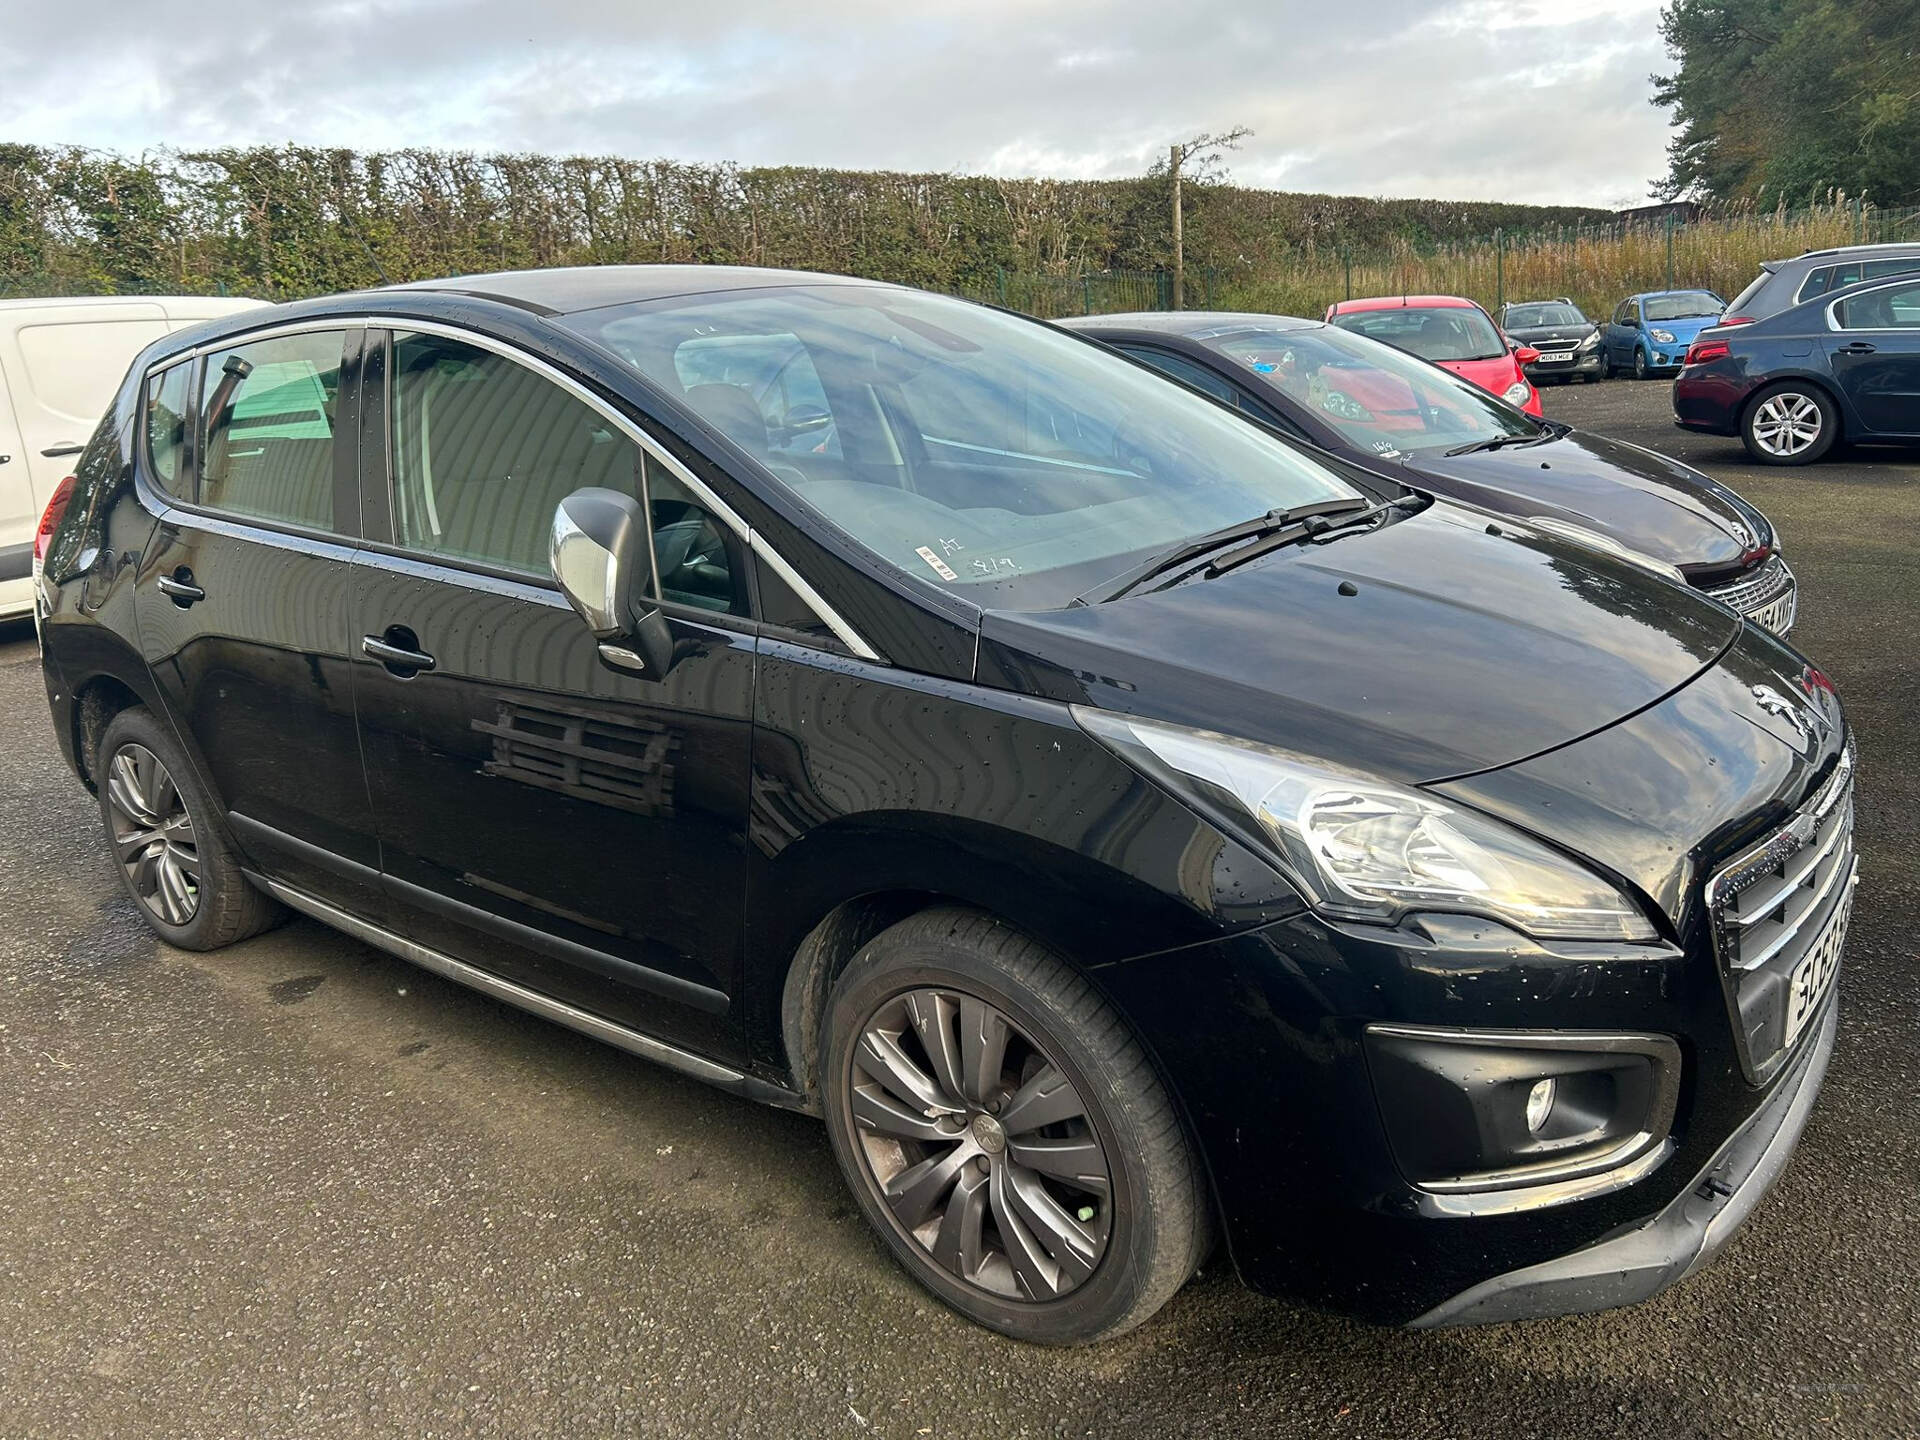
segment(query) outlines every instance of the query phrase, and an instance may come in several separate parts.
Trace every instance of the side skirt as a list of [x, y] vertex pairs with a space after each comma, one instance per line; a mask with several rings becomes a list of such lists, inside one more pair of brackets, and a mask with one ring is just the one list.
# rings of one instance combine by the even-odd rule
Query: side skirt
[[249, 872], [249, 879], [293, 909], [444, 978], [741, 1097], [782, 1108], [806, 1111], [806, 1098], [796, 1092], [718, 1064], [657, 1039], [505, 979], [392, 932], [287, 885]]

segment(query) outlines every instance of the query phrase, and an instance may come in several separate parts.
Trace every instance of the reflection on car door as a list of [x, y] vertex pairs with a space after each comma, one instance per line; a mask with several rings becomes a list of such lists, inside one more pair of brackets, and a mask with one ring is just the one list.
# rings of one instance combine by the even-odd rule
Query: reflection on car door
[[1825, 335], [1832, 371], [1862, 425], [1873, 434], [1906, 436], [1920, 434], [1920, 284], [1918, 280], [1834, 302], [1840, 329]]
[[358, 520], [354, 418], [361, 329], [310, 331], [233, 345], [155, 376], [144, 404], [149, 444], [143, 452], [144, 493], [160, 510], [160, 522], [139, 561], [135, 605], [142, 651], [176, 724], [192, 736], [208, 778], [248, 856], [282, 881], [377, 920], [385, 909], [356, 733], [348, 652], [347, 591]]
[[[741, 935], [754, 649], [732, 542], [616, 424], [548, 376], [503, 355], [442, 335], [396, 333], [378, 360], [392, 375], [380, 399], [369, 382], [368, 438], [390, 484], [367, 483], [368, 528], [392, 537], [360, 555], [352, 595], [360, 728], [388, 883], [416, 940], [594, 1013], [722, 1056], [740, 1051], [733, 1006]], [[660, 682], [613, 671], [547, 574], [547, 543], [558, 500], [587, 485], [651, 494], [654, 541], [678, 662]]]

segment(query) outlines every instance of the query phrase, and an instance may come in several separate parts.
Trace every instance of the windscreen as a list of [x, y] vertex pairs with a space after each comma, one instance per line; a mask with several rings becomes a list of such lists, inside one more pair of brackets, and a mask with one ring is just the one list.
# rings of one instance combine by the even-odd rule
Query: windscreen
[[1510, 330], [1557, 326], [1578, 326], [1588, 323], [1578, 308], [1570, 304], [1554, 302], [1511, 305], [1506, 309], [1504, 324]]
[[1385, 309], [1337, 314], [1332, 322], [1338, 327], [1368, 336], [1429, 361], [1440, 362], [1493, 358], [1505, 353], [1506, 347], [1489, 318], [1475, 307], [1409, 307], [1401, 306]]
[[1327, 466], [1232, 413], [1104, 349], [1034, 322], [950, 298], [878, 286], [822, 285], [732, 291], [636, 303], [574, 314], [561, 321], [602, 343], [722, 432], [814, 508], [892, 564], [987, 606], [1050, 609], [1146, 556], [1192, 536], [1264, 515], [1268, 510], [1360, 494]]
[[1723, 302], [1708, 292], [1689, 292], [1651, 298], [1643, 302], [1645, 317], [1648, 322], [1717, 317], [1723, 312]]
[[1250, 330], [1209, 339], [1204, 343], [1281, 391], [1341, 433], [1354, 446], [1380, 454], [1434, 448], [1541, 431], [1539, 423], [1463, 378], [1362, 335], [1329, 326], [1308, 329]]

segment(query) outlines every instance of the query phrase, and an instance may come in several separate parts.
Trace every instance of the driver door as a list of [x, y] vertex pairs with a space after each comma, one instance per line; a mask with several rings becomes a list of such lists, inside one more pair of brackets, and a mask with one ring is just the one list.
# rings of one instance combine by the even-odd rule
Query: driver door
[[[355, 563], [352, 603], [358, 721], [387, 885], [416, 941], [591, 1012], [720, 1057], [740, 1054], [737, 1021], [754, 657], [741, 557], [730, 535], [605, 411], [513, 355], [437, 334], [397, 333], [369, 341], [391, 383], [368, 383], [368, 537], [381, 536]], [[591, 485], [647, 498], [676, 665], [658, 682], [610, 669], [547, 571], [553, 509], [570, 492]]]

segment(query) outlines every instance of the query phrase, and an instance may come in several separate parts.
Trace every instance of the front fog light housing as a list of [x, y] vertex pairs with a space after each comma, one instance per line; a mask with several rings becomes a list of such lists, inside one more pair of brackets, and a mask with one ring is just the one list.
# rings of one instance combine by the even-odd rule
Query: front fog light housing
[[1406, 787], [1252, 741], [1076, 706], [1072, 713], [1085, 731], [1277, 866], [1324, 915], [1390, 924], [1413, 912], [1461, 913], [1492, 919], [1539, 939], [1646, 942], [1658, 937], [1653, 925], [1636, 902], [1583, 865], [1499, 821]]
[[[1627, 1172], [1636, 1178], [1649, 1158], [1666, 1145], [1674, 1114], [1682, 1058], [1676, 1043], [1666, 1036], [1567, 1032], [1505, 1032], [1376, 1025], [1365, 1032], [1368, 1065], [1393, 1154], [1404, 1176], [1417, 1187], [1440, 1195], [1501, 1194]], [[1549, 1202], [1592, 1192], [1592, 1185], [1554, 1193]]]

